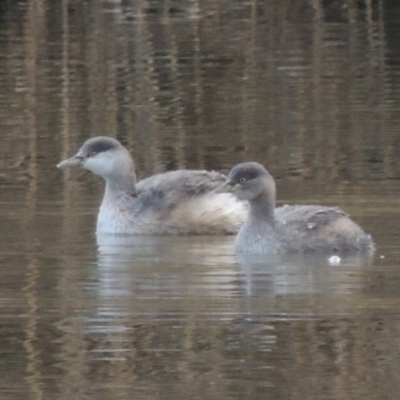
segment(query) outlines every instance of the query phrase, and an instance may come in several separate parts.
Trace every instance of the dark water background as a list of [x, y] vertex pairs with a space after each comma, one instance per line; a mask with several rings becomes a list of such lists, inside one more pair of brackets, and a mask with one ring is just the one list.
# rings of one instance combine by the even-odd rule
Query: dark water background
[[[379, 0], [339, 1], [297, 0], [86, 1], [12, 0], [0, 2], [0, 399], [319, 399], [397, 399], [400, 392], [400, 224], [400, 130], [400, 2]], [[94, 224], [103, 184], [86, 171], [61, 172], [54, 167], [62, 159], [75, 153], [85, 139], [102, 134], [119, 138], [134, 155], [139, 177], [177, 168], [205, 168], [226, 171], [237, 162], [251, 160], [262, 162], [276, 178], [279, 203], [340, 205], [374, 237], [378, 248], [372, 264], [349, 259], [339, 266], [296, 260], [252, 264], [233, 257], [232, 237], [137, 238], [133, 241], [95, 239]]]

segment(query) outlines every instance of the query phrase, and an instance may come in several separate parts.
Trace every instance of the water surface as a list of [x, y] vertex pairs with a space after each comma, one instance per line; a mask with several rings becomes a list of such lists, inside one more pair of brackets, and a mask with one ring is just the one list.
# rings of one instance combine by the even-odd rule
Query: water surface
[[[400, 337], [399, 200], [400, 189], [399, 134], [399, 8], [396, 1], [355, 2], [223, 1], [128, 1], [58, 2], [25, 0], [0, 5], [0, 283], [0, 399], [6, 399], [302, 399], [395, 399], [400, 391], [398, 342]], [[84, 170], [59, 171], [54, 166], [62, 159], [75, 153], [85, 139], [100, 134], [119, 138], [134, 155], [139, 179], [158, 172], [182, 168], [207, 168], [226, 172], [237, 162], [252, 160], [262, 162], [276, 179], [279, 203], [339, 205], [376, 240], [377, 250], [373, 260], [344, 259], [340, 265], [331, 265], [324, 259], [252, 260], [234, 257], [232, 237], [95, 237], [94, 228], [103, 182]]]

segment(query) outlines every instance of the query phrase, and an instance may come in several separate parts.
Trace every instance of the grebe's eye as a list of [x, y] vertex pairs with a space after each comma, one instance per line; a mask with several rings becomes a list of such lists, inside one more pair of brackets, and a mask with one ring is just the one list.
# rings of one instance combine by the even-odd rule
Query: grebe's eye
[[239, 179], [239, 183], [242, 184], [244, 184], [246, 182], [246, 178], [242, 177]]

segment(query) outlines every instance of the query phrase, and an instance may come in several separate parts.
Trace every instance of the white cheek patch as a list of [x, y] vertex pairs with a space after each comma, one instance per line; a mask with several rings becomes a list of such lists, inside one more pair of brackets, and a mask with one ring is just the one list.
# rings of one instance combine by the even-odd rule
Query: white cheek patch
[[95, 156], [87, 159], [86, 160], [83, 165], [85, 169], [87, 169], [91, 171], [95, 174], [102, 176], [106, 176], [112, 172], [114, 165], [114, 161], [112, 155], [108, 153], [100, 153]]

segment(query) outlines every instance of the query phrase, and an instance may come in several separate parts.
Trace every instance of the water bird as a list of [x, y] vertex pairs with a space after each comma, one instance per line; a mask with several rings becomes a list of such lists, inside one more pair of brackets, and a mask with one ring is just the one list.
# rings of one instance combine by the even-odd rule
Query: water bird
[[215, 190], [218, 193], [234, 193], [239, 200], [246, 200], [249, 204], [249, 212], [235, 239], [235, 253], [263, 254], [314, 253], [332, 255], [342, 255], [359, 253], [364, 254], [372, 254], [374, 250], [374, 244], [371, 236], [367, 234], [343, 211], [337, 207], [330, 207], [314, 205], [275, 207], [276, 195], [276, 188], [274, 179], [262, 164], [255, 162], [247, 162], [238, 164], [232, 168], [225, 183]]
[[215, 171], [195, 170], [184, 170], [172, 171], [155, 175], [137, 182], [133, 158], [125, 147], [117, 140], [111, 137], [99, 136], [87, 140], [73, 157], [60, 162], [57, 167], [61, 169], [74, 166], [80, 166], [103, 178], [105, 182], [105, 189], [97, 219], [96, 233], [121, 234], [233, 234], [237, 232], [244, 220], [247, 213], [247, 205], [229, 193], [215, 193], [214, 189], [226, 181], [226, 176]]

